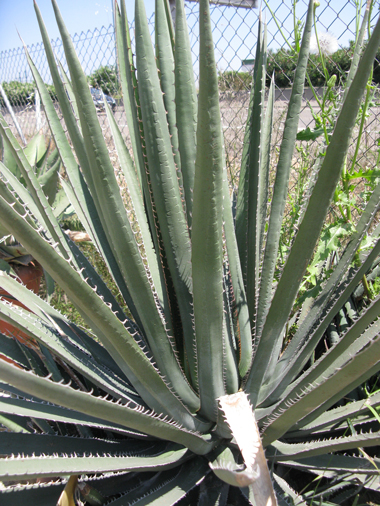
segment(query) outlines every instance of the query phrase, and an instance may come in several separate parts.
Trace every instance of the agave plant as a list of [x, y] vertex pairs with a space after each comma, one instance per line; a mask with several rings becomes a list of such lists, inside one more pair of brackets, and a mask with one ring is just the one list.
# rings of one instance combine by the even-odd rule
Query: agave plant
[[[335, 504], [364, 487], [377, 488], [379, 461], [363, 448], [379, 445], [378, 415], [379, 393], [365, 401], [340, 401], [380, 370], [378, 323], [380, 297], [352, 317], [350, 324], [326, 350], [320, 351], [326, 331], [380, 253], [380, 241], [376, 241], [367, 257], [359, 261], [356, 254], [380, 203], [380, 187], [374, 190], [339, 261], [316, 299], [297, 315], [297, 329], [290, 340], [285, 331], [293, 320], [293, 305], [315, 247], [344, 164], [361, 101], [380, 40], [380, 22], [376, 26], [359, 61], [364, 33], [357, 45], [347, 92], [328, 146], [320, 152], [313, 169], [307, 205], [278, 283], [273, 282], [298, 123], [315, 4], [310, 1], [281, 145], [268, 218], [270, 154], [273, 113], [273, 82], [264, 108], [266, 52], [266, 28], [260, 21], [253, 82], [237, 197], [231, 199], [226, 174], [216, 72], [208, 0], [200, 0], [200, 74], [197, 100], [183, 1], [177, 0], [174, 32], [166, 0], [156, 0], [155, 54], [142, 0], [135, 0], [135, 57], [132, 53], [124, 0], [114, 8], [119, 73], [133, 154], [129, 153], [112, 113], [106, 109], [118, 157], [118, 170], [112, 165], [88, 85], [56, 4], [52, 1], [64, 47], [70, 77], [65, 76], [57, 65], [40, 12], [36, 11], [54, 84], [72, 148], [37, 69], [27, 55], [67, 177], [61, 182], [76, 212], [110, 270], [124, 303], [118, 302], [78, 247], [63, 233], [27, 159], [2, 117], [0, 130], [19, 167], [28, 189], [10, 179], [7, 168], [1, 164], [0, 223], [29, 250], [64, 290], [88, 325], [81, 329], [6, 273], [0, 275], [0, 284], [31, 311], [27, 312], [0, 300], [0, 315], [38, 341], [42, 355], [27, 352], [8, 336], [0, 336], [0, 353], [12, 362], [0, 365], [1, 448], [0, 476], [6, 486], [0, 491], [2, 506], [24, 500], [34, 504], [73, 504], [74, 490], [86, 504], [218, 505]], [[311, 492], [298, 493], [314, 476], [319, 477]]]
[[[58, 152], [55, 148], [49, 156], [50, 146], [50, 141], [47, 147], [45, 137], [41, 134], [36, 134], [24, 149], [24, 153], [34, 172], [50, 204], [53, 205], [58, 189], [58, 175], [62, 165]], [[7, 229], [0, 227], [0, 258], [7, 262], [16, 264], [27, 265], [32, 259], [24, 247], [15, 241], [13, 237], [8, 234]], [[17, 162], [7, 144], [5, 142], [2, 148], [1, 160], [13, 176], [25, 186], [26, 184], [18, 167]], [[0, 136], [0, 147], [3, 142]], [[66, 200], [66, 205], [70, 204]]]

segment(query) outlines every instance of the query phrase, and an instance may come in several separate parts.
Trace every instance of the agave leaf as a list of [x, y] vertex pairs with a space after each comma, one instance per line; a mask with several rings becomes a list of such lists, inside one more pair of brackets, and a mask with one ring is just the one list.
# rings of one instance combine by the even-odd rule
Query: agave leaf
[[270, 167], [270, 160], [272, 136], [273, 132], [274, 104], [275, 95], [274, 93], [275, 87], [274, 76], [272, 76], [268, 93], [267, 104], [262, 129], [262, 141], [260, 167], [260, 181], [258, 201], [259, 206], [258, 211], [260, 215], [261, 225], [259, 245], [258, 251], [262, 252], [268, 202], [269, 177]]
[[57, 160], [55, 164], [51, 168], [38, 178], [40, 185], [48, 200], [49, 205], [52, 206], [54, 202], [57, 193], [58, 187], [59, 176], [59, 172], [61, 168], [61, 161]]
[[44, 364], [40, 357], [39, 353], [37, 353], [35, 348], [33, 349], [26, 346], [21, 346], [21, 349], [29, 363], [29, 368], [36, 374], [40, 376], [44, 376], [48, 375], [48, 372], [44, 365]]
[[129, 197], [131, 198], [133, 210], [136, 215], [139, 226], [139, 231], [141, 234], [148, 263], [159, 301], [164, 307], [167, 321], [170, 321], [169, 311], [167, 307], [168, 303], [164, 298], [163, 281], [160, 279], [161, 275], [156, 254], [155, 253], [143, 202], [141, 190], [138, 183], [132, 159], [122, 137], [121, 133], [114, 117], [105, 99], [105, 105], [107, 116], [115, 143], [118, 154], [119, 160], [127, 185]]
[[[318, 416], [346, 394], [365, 381], [379, 370], [380, 366], [378, 363], [380, 354], [377, 325], [373, 324], [358, 340], [348, 347], [344, 356], [337, 360], [329, 367], [312, 383], [308, 381], [313, 377], [313, 371], [318, 371], [318, 366], [323, 365], [323, 357], [317, 362], [315, 367], [311, 367], [300, 380], [296, 381], [296, 385], [277, 407], [269, 420], [269, 426], [265, 428], [264, 445], [278, 439], [278, 433], [284, 434], [293, 425], [300, 426], [305, 425]], [[295, 415], [298, 421], [295, 425], [289, 418]]]
[[[39, 169], [41, 168], [46, 157], [48, 152], [46, 145], [45, 137], [41, 134], [38, 134], [32, 138], [28, 143], [24, 150], [24, 153], [30, 165]], [[38, 176], [38, 173], [35, 174]]]
[[22, 178], [21, 172], [14, 157], [10, 148], [6, 142], [2, 142], [2, 154], [3, 158], [2, 160], [4, 164], [15, 177], [19, 179]]
[[[361, 447], [366, 447], [376, 445], [380, 437], [380, 431], [373, 433], [364, 433], [332, 439], [327, 439], [320, 441], [314, 441], [307, 443], [295, 443], [289, 444], [278, 441], [272, 443], [267, 449], [267, 453], [270, 460], [277, 461], [284, 461], [288, 460], [309, 458], [322, 455], [336, 451], [343, 451]], [[372, 472], [376, 474], [376, 466], [372, 465]], [[371, 469], [371, 466], [367, 460], [368, 468]], [[338, 459], [343, 456], [338, 455]], [[334, 457], [332, 454], [328, 457]], [[328, 460], [326, 456], [325, 463]]]
[[181, 160], [181, 165], [188, 226], [191, 230], [192, 218], [192, 208], [196, 151], [197, 100], [193, 68], [189, 36], [187, 25], [183, 0], [176, 0], [175, 49], [174, 55], [175, 61], [175, 92], [176, 114], [176, 121], [178, 132], [178, 141]]
[[230, 196], [226, 169], [224, 170], [223, 191], [223, 209], [224, 229], [228, 258], [228, 264], [230, 271], [232, 290], [231, 295], [233, 299], [232, 310], [237, 315], [236, 335], [239, 357], [239, 369], [240, 377], [243, 378], [250, 368], [252, 360], [252, 333], [250, 324], [248, 307], [242, 271], [239, 257], [238, 246], [236, 239], [232, 208], [230, 204]]
[[[99, 124], [93, 102], [82, 70], [76, 56], [73, 55], [71, 41], [63, 24], [57, 7], [54, 2], [57, 17], [67, 52], [67, 57], [73, 78], [72, 82], [75, 92], [81, 99], [77, 101], [82, 124], [82, 130], [87, 140], [86, 149], [94, 171], [88, 172], [84, 171], [101, 220], [109, 242], [129, 290], [134, 293], [134, 302], [138, 315], [142, 322], [151, 347], [156, 350], [156, 355], [161, 365], [162, 370], [169, 378], [172, 374], [170, 370], [178, 372], [179, 376], [175, 383], [179, 385], [185, 381], [176, 359], [173, 349], [166, 332], [149, 280], [143, 259], [140, 254], [134, 233], [128, 220], [120, 194], [118, 186]], [[128, 269], [124, 260], [126, 253], [130, 260]], [[194, 396], [191, 392], [188, 385], [184, 383], [185, 388], [194, 400]], [[101, 191], [95, 189], [94, 182], [94, 175]], [[92, 124], [95, 134], [89, 135], [89, 128]], [[175, 364], [171, 367], [168, 363], [174, 360]], [[118, 217], [116, 221], [111, 216]], [[184, 390], [183, 395], [187, 397]]]
[[5, 357], [20, 366], [26, 367], [26, 369], [29, 365], [16, 340], [11, 337], [6, 336], [2, 335], [0, 342], [0, 355], [2, 358]]
[[[12, 365], [4, 363], [0, 372], [0, 379], [28, 393], [53, 403], [59, 397], [60, 405], [76, 411], [84, 412], [88, 415], [95, 416], [102, 413], [102, 419], [161, 438], [186, 445], [193, 452], [201, 454], [209, 452], [214, 444], [211, 438], [203, 438], [196, 432], [188, 431], [158, 415], [136, 409], [135, 405], [123, 405], [105, 400], [104, 398], [96, 397], [90, 394], [75, 390], [67, 385], [59, 384], [19, 369]], [[200, 421], [198, 427], [203, 426]], [[195, 429], [197, 424], [192, 423]]]
[[[143, 160], [144, 150], [141, 144], [140, 139], [141, 131], [140, 133], [138, 110], [137, 112], [135, 93], [137, 93], [137, 82], [134, 73], [133, 59], [128, 22], [124, 0], [121, 0], [121, 13], [118, 5], [116, 3], [115, 16], [115, 33], [119, 72], [123, 96], [123, 100], [134, 156], [134, 162], [136, 166], [137, 175], [144, 194], [144, 199], [149, 198], [146, 192], [147, 186], [145, 171], [145, 165]], [[149, 214], [150, 222], [153, 223], [153, 216]], [[146, 210], [149, 212], [149, 205]]]
[[58, 191], [55, 200], [53, 204], [53, 212], [58, 221], [61, 221], [74, 215], [75, 214], [75, 210], [67, 196], [62, 186]]
[[29, 434], [31, 432], [30, 431], [27, 427], [27, 423], [19, 423], [20, 419], [20, 417], [12, 416], [4, 417], [6, 416], [0, 415], [0, 423], [7, 429], [18, 434], [21, 433]]
[[[183, 194], [183, 185], [181, 167], [181, 159], [179, 149], [178, 132], [176, 122], [175, 77], [173, 35], [173, 30], [170, 12], [169, 1], [156, 0], [155, 5], [155, 37], [156, 59], [165, 110], [166, 110], [167, 121], [172, 147], [173, 154], [178, 180], [179, 186]], [[185, 201], [183, 197], [183, 205], [185, 210]], [[167, 10], [169, 7], [169, 14]]]
[[[56, 111], [53, 103], [45, 85], [38, 71], [30, 57], [26, 47], [25, 46], [25, 53], [31, 70], [46, 113], [48, 118], [52, 134], [57, 148], [56, 150], [64, 165], [70, 179], [78, 180], [78, 165], [75, 159]], [[52, 73], [58, 90], [57, 95], [65, 97], [61, 105], [64, 114], [66, 110], [70, 112], [64, 116], [67, 120], [67, 124], [70, 125], [70, 119], [76, 127], [76, 122], [71, 112], [70, 105], [68, 104], [67, 97], [55, 65]], [[43, 29], [42, 33], [49, 64], [52, 66], [55, 63], [49, 40], [46, 42], [47, 34], [43, 24], [42, 19], [38, 18]], [[82, 138], [75, 128], [76, 140]], [[39, 10], [35, 5], [37, 14], [40, 18]]]
[[[173, 505], [188, 494], [191, 490], [203, 480], [207, 471], [207, 463], [200, 458], [196, 458], [191, 461], [184, 464], [174, 474], [172, 471], [171, 476], [165, 476], [166, 480], [159, 483], [154, 483], [155, 487], [147, 493], [140, 497], [136, 497], [137, 494], [133, 494], [134, 501], [133, 504], [140, 506], [162, 506]], [[120, 506], [124, 505], [130, 496], [126, 495], [111, 503], [114, 506]]]
[[[57, 60], [57, 61], [62, 78], [62, 83], [68, 97], [74, 113], [75, 117], [75, 118], [79, 118], [79, 114], [75, 96], [74, 92], [72, 88], [70, 80], [66, 73], [64, 68], [60, 60]], [[79, 129], [80, 129], [79, 125], [77, 125]]]
[[[273, 474], [275, 482], [275, 488], [280, 491], [281, 495], [285, 494], [285, 504], [289, 504], [289, 497], [292, 502], [290, 504], [297, 506], [307, 506], [307, 503], [303, 500], [302, 496], [298, 495], [289, 485], [284, 479], [277, 475]], [[322, 504], [319, 506], [324, 506], [324, 503]]]
[[63, 489], [65, 484], [61, 482], [53, 482], [53, 481], [48, 484], [41, 484], [38, 486], [35, 484], [15, 487], [11, 487], [8, 489], [0, 491], [1, 502], [3, 506], [11, 506], [18, 503], [21, 504], [30, 501], [31, 504], [37, 504], [40, 506], [51, 506], [51, 504], [55, 504]]
[[[93, 197], [109, 243], [131, 294], [139, 316], [145, 330], [149, 345], [153, 349], [163, 373], [170, 378], [174, 373], [178, 378], [173, 382], [181, 389], [181, 382], [184, 388], [183, 396], [187, 397], [186, 390], [194, 402], [195, 398], [180, 368], [158, 307], [149, 279], [149, 273], [140, 252], [135, 235], [125, 209], [103, 135], [86, 79], [72, 45], [71, 40], [63, 23], [56, 3], [53, 1], [54, 8], [64, 44], [67, 59], [71, 74], [74, 92], [77, 96], [77, 102], [87, 152], [92, 172], [85, 172], [85, 176]], [[181, 258], [181, 267], [185, 264], [183, 256]], [[128, 266], [125, 261], [126, 255], [129, 259]], [[190, 315], [189, 306], [186, 314]]]
[[[131, 436], [135, 438], [146, 439], [148, 436], [138, 431], [129, 430], [118, 424], [108, 423], [98, 418], [58, 406], [34, 399], [27, 400], [20, 398], [14, 398], [2, 396], [0, 402], [0, 411], [10, 416], [26, 417], [30, 418], [47, 420], [53, 422], [69, 423], [91, 427], [98, 429], [102, 429], [115, 432], [127, 436]], [[6, 385], [5, 389], [16, 395], [24, 394], [19, 390]]]
[[172, 15], [172, 7], [170, 4], [169, 0], [163, 0], [164, 7], [165, 11], [167, 25], [168, 29], [173, 53], [175, 52], [175, 36]]
[[[106, 263], [124, 299], [139, 328], [143, 328], [136, 309], [115, 258], [107, 239], [94, 204], [90, 193], [81, 173], [78, 172], [77, 184], [75, 184], [76, 178], [71, 178], [71, 185], [62, 179], [61, 183], [77, 214], [81, 222], [85, 227], [98, 250], [102, 253]], [[121, 316], [122, 312], [120, 309], [119, 313]]]
[[[76, 118], [73, 113], [71, 104], [65, 88], [60, 77], [57, 67], [49, 37], [39, 9], [35, 1], [34, 6], [37, 17], [48, 63], [64, 120], [80, 165], [82, 169], [88, 171], [88, 162], [82, 134], [78, 127]], [[60, 131], [59, 136], [55, 135], [55, 143], [60, 152], [63, 164], [67, 158], [71, 162], [73, 155], [69, 153], [67, 146], [67, 138], [63, 139], [62, 133]], [[33, 73], [37, 84], [39, 85], [37, 73]], [[43, 100], [45, 109], [50, 100]], [[66, 149], [60, 148], [60, 142], [61, 140]], [[44, 88], [40, 85], [39, 91]], [[71, 98], [74, 93], [70, 93]], [[33, 64], [31, 67], [33, 72]]]
[[231, 292], [229, 280], [226, 276], [223, 281], [224, 292], [223, 293], [223, 302], [226, 309], [225, 316], [223, 322], [223, 331], [225, 347], [224, 351], [225, 353], [224, 363], [225, 371], [224, 373], [225, 379], [226, 390], [228, 394], [233, 394], [239, 389], [239, 376], [237, 375], [238, 367], [238, 344], [236, 341], [233, 320], [233, 316], [230, 310], [230, 300]]
[[[262, 270], [259, 299], [258, 303], [257, 330], [259, 336], [268, 313], [272, 289], [272, 283], [277, 257], [282, 220], [285, 207], [292, 160], [295, 144], [302, 100], [312, 27], [314, 6], [314, 2], [310, 1], [308, 8], [300, 52], [298, 60], [284, 128], [283, 140], [281, 144], [272, 199], [267, 238]], [[271, 324], [269, 314], [267, 324]]]
[[266, 217], [266, 208], [264, 216], [262, 213], [263, 210], [259, 203], [260, 193], [262, 192], [261, 185], [266, 182], [262, 174], [266, 172], [267, 167], [261, 167], [261, 151], [262, 135], [263, 109], [265, 90], [266, 68], [267, 49], [266, 44], [267, 37], [266, 30], [266, 25], [264, 25], [264, 31], [260, 35], [261, 41], [257, 49], [258, 54], [257, 67], [255, 62], [255, 79], [253, 84], [254, 92], [254, 98], [252, 106], [251, 119], [251, 138], [249, 139], [248, 168], [248, 195], [243, 195], [248, 202], [248, 223], [246, 224], [247, 232], [247, 245], [246, 276], [247, 282], [246, 287], [251, 325], [257, 336], [256, 325], [261, 322], [257, 320], [257, 299], [259, 287], [260, 247], [261, 231], [264, 225]]
[[[210, 420], [216, 420], [217, 412], [217, 398], [225, 394], [225, 390], [223, 374], [224, 366], [223, 323], [224, 318], [223, 297], [223, 251], [222, 247], [223, 187], [223, 142], [219, 108], [218, 85], [209, 16], [200, 16], [200, 63], [197, 141], [197, 152], [195, 168], [192, 232], [192, 257], [193, 279], [194, 313], [198, 361], [199, 388], [201, 399], [201, 410]], [[209, 12], [208, 2], [200, 3], [200, 12]], [[207, 305], [208, 311], [203, 310]]]
[[[315, 347], [328, 327], [329, 323], [347, 299], [367, 271], [372, 262], [378, 255], [380, 251], [380, 241], [376, 245], [360, 268], [341, 284], [329, 304], [324, 307], [321, 305], [319, 314], [320, 322], [318, 326], [306, 337], [310, 338], [305, 343], [302, 349], [298, 349], [299, 358], [304, 364], [310, 355], [310, 349]], [[347, 348], [373, 320], [372, 318], [377, 314], [378, 308], [378, 303], [374, 302], [368, 309], [369, 313], [365, 311], [357, 320], [344, 339], [337, 344], [337, 347], [333, 348], [329, 354], [324, 357], [323, 367], [327, 367], [331, 363], [344, 352]], [[290, 381], [295, 378], [301, 369], [301, 365], [290, 367], [294, 364], [288, 364], [288, 368], [284, 373], [284, 384], [275, 390], [277, 397], [271, 395], [271, 400], [278, 398], [279, 394], [285, 390]], [[263, 405], [270, 404], [267, 400]], [[270, 386], [273, 388], [273, 379]]]
[[[277, 257], [282, 219], [285, 207], [292, 158], [295, 144], [304, 86], [306, 67], [308, 59], [313, 17], [314, 2], [310, 0], [309, 4], [301, 48], [287, 114], [276, 173], [276, 178], [273, 191], [269, 224], [261, 276], [260, 289], [258, 297], [256, 333], [260, 339], [256, 354], [256, 363], [251, 369], [246, 388], [251, 392], [251, 399], [255, 406], [257, 399], [257, 394], [263, 380], [265, 372], [273, 347], [273, 339], [267, 333], [273, 334], [277, 332], [276, 340], [282, 332], [285, 322], [277, 318], [275, 322], [272, 321], [272, 316], [274, 301], [270, 304], [272, 292], [272, 283]], [[265, 321], [268, 329], [263, 329]], [[249, 304], [256, 304], [256, 299]], [[256, 269], [258, 264], [254, 264]], [[250, 313], [252, 318], [252, 309]], [[254, 255], [253, 251], [250, 255]]]
[[[256, 506], [256, 504], [253, 493], [252, 487], [243, 487], [239, 489], [236, 487], [235, 487], [231, 490], [240, 490], [243, 496], [246, 500], [250, 506]], [[280, 503], [279, 502], [280, 506], [284, 506]], [[241, 500], [241, 496], [239, 496], [240, 501]]]
[[379, 459], [370, 459], [359, 457], [344, 455], [335, 455], [330, 453], [323, 455], [315, 455], [309, 458], [303, 458], [299, 460], [292, 460], [284, 459], [280, 456], [279, 460], [286, 465], [285, 463], [299, 469], [304, 469], [325, 476], [335, 476], [342, 473], [351, 473], [364, 474], [368, 476], [374, 475], [378, 476], [380, 462]]
[[81, 444], [78, 439], [78, 451], [72, 446], [71, 455], [69, 441], [67, 450], [62, 452], [67, 454], [53, 459], [49, 456], [25, 456], [25, 451], [22, 455], [9, 459], [0, 459], [0, 474], [8, 480], [34, 479], [40, 476], [51, 477], [63, 474], [77, 474], [105, 472], [119, 472], [135, 470], [144, 472], [153, 469], [164, 469], [170, 467], [182, 459], [187, 450], [174, 445], [168, 445], [166, 449], [157, 451], [142, 450], [141, 455], [132, 456], [121, 450], [119, 454], [114, 444], [114, 449], [109, 448], [107, 452], [100, 451], [95, 455], [94, 450], [80, 451]]
[[[37, 207], [32, 200], [29, 193], [14, 175], [0, 161], [0, 172], [10, 184], [11, 186], [4, 184], [4, 179], [0, 187], [1, 196], [10, 203], [12, 203], [20, 214], [26, 213], [23, 209], [23, 204], [26, 204], [33, 213], [35, 217], [42, 219]], [[31, 226], [36, 227], [36, 225], [33, 221], [30, 216], [26, 215], [26, 218]], [[13, 245], [3, 243], [2, 248], [9, 248]], [[12, 188], [16, 195], [11, 191], [10, 187]]]
[[[146, 169], [146, 149], [143, 141], [144, 137], [144, 133], [142, 123], [141, 110], [137, 82], [133, 60], [128, 22], [124, 0], [121, 0], [121, 14], [118, 5], [116, 6], [115, 23], [115, 34], [117, 47], [120, 78], [122, 87], [124, 105], [134, 156], [134, 161], [143, 197], [144, 204], [156, 253], [163, 250], [162, 245], [159, 239], [157, 232], [160, 228], [157, 220], [154, 215], [154, 211], [152, 195], [152, 190], [150, 182], [150, 177]], [[168, 306], [167, 295], [164, 290], [163, 297], [164, 309], [166, 318], [167, 326], [169, 332], [173, 332], [173, 323], [168, 313]], [[160, 277], [162, 277], [164, 268], [160, 267]], [[163, 253], [161, 253], [161, 260], [163, 260]], [[158, 297], [161, 293], [158, 289]], [[166, 282], [161, 281], [162, 285]]]
[[174, 443], [169, 443], [157, 440], [153, 441], [132, 439], [130, 438], [108, 441], [95, 438], [85, 438], [69, 436], [64, 436], [40, 434], [24, 434], [24, 437], [20, 437], [15, 433], [1, 432], [0, 437], [2, 448], [7, 450], [8, 454], [23, 456], [30, 458], [34, 455], [39, 456], [50, 457], [56, 454], [60, 456], [61, 461], [66, 457], [76, 455], [81, 458], [87, 454], [96, 455], [101, 455], [112, 454], [116, 456], [122, 454], [129, 456], [149, 457], [160, 454], [168, 456], [171, 451], [173, 460], [177, 457], [180, 461], [185, 455], [187, 450]]
[[[133, 396], [127, 395], [125, 385], [94, 360], [80, 351], [63, 339], [58, 337], [55, 332], [48, 327], [44, 327], [39, 323], [39, 319], [16, 308], [0, 302], [0, 313], [3, 320], [8, 322], [20, 329], [32, 338], [36, 339], [64, 361], [101, 388], [106, 391], [117, 399], [122, 399], [126, 402], [130, 400], [140, 405], [141, 399], [137, 396]], [[48, 369], [55, 381], [63, 380], [61, 376], [56, 377], [50, 367], [56, 368], [55, 360], [51, 360]]]
[[[136, 473], [129, 473], [131, 478], [128, 481], [124, 478], [125, 483], [123, 488], [118, 492], [123, 494], [120, 498], [116, 499], [116, 504], [125, 504], [125, 500], [132, 504], [136, 500], [144, 496], [153, 490], [160, 488], [164, 484], [172, 477], [173, 472], [171, 470], [168, 470], [157, 473], [144, 473], [144, 475], [140, 475]], [[94, 483], [98, 490], [103, 491], [102, 482], [100, 483]], [[114, 483], [110, 490], [114, 491]]]
[[64, 379], [58, 367], [57, 363], [50, 352], [48, 348], [41, 343], [39, 343], [40, 353], [40, 357], [52, 380], [57, 382], [65, 380]]
[[[311, 432], [315, 433], [334, 426], [338, 427], [343, 425], [347, 425], [347, 420], [352, 419], [360, 421], [364, 421], [369, 418], [373, 418], [372, 412], [369, 409], [369, 407], [377, 408], [380, 404], [380, 393], [375, 393], [366, 399], [352, 402], [344, 406], [332, 409], [322, 414], [312, 422], [302, 427], [301, 432], [303, 434], [307, 434]], [[291, 437], [295, 435], [290, 431], [286, 435]]]
[[[120, 378], [126, 378], [109, 355], [104, 347], [99, 344], [96, 340], [90, 337], [82, 330], [68, 320], [51, 306], [40, 298], [35, 294], [27, 289], [10, 276], [2, 275], [0, 285], [17, 300], [23, 300], [24, 304], [29, 310], [38, 316], [46, 326], [53, 326], [61, 335], [64, 334], [75, 346], [94, 359], [99, 364], [108, 368], [110, 372], [117, 374]], [[116, 314], [117, 309], [113, 307]]]
[[[259, 161], [259, 151], [261, 135], [261, 120], [263, 97], [263, 93], [265, 89], [265, 81], [263, 86], [263, 75], [265, 75], [265, 69], [263, 69], [265, 48], [263, 48], [263, 35], [261, 15], [259, 19], [254, 72], [254, 79], [252, 84], [246, 129], [244, 137], [243, 149], [236, 208], [236, 233], [244, 281], [247, 287], [249, 245], [248, 241], [250, 197], [257, 202]], [[252, 215], [257, 209], [253, 201], [253, 210]], [[254, 257], [257, 252], [255, 249], [251, 256]], [[250, 179], [254, 179], [250, 186]], [[250, 196], [250, 189], [254, 193]], [[259, 73], [259, 79], [255, 78]], [[254, 286], [255, 291], [258, 286]], [[253, 223], [250, 227], [254, 227]]]

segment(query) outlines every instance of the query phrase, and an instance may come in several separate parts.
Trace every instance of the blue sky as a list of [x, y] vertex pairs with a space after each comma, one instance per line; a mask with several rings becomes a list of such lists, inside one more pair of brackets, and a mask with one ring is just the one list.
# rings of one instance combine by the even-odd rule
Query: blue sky
[[[41, 39], [33, 5], [33, 0], [0, 0], [0, 51], [12, 49], [21, 45], [17, 29], [27, 45], [39, 42]], [[97, 27], [106, 26], [112, 23], [112, 0], [56, 0], [67, 27], [71, 34], [92, 30]], [[51, 0], [36, 0], [51, 38], [56, 39], [59, 35], [55, 22]], [[145, 0], [145, 5], [148, 13], [152, 13], [154, 9], [154, 0]], [[126, 0], [127, 10], [133, 13], [134, 0]]]

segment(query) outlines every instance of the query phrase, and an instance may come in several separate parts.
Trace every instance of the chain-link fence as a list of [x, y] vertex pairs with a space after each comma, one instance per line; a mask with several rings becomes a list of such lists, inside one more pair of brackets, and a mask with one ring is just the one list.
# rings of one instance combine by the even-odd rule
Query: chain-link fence
[[[251, 72], [255, 52], [258, 15], [258, 10], [233, 6], [211, 5], [211, 15], [217, 63], [220, 79], [220, 100], [228, 166], [232, 180], [240, 164], [251, 80]], [[280, 139], [285, 109], [296, 61], [293, 50], [295, 34], [301, 33], [307, 6], [306, 0], [272, 0], [263, 9], [263, 18], [268, 22], [268, 70], [274, 74], [277, 87], [276, 94], [274, 148]], [[12, 128], [27, 141], [38, 131], [48, 132], [47, 122], [41, 109], [23, 49], [19, 48], [0, 53], [0, 81], [3, 91], [0, 101], [2, 111]], [[337, 75], [337, 84], [342, 84], [350, 64], [350, 58], [358, 29], [361, 13], [359, 0], [322, 0], [317, 12], [317, 26], [321, 41], [325, 47], [327, 68], [330, 75]], [[113, 27], [109, 26], [73, 36], [73, 42], [91, 86], [102, 90], [111, 97], [110, 103], [123, 134], [127, 137], [128, 133], [117, 76], [115, 41]], [[357, 160], [364, 167], [369, 159], [377, 156], [379, 136], [378, 105], [375, 97], [365, 124], [365, 133]], [[192, 47], [195, 77], [198, 73], [198, 28], [199, 6], [196, 1], [186, 1], [186, 9]], [[37, 43], [27, 49], [54, 98], [54, 91], [42, 43]], [[319, 115], [318, 104], [311, 92], [306, 89], [300, 123], [300, 129], [315, 124], [315, 117]], [[318, 56], [312, 54], [309, 65], [309, 74], [315, 86], [324, 86], [325, 78]], [[57, 58], [66, 66], [61, 39], [56, 39], [51, 42]], [[105, 136], [109, 136], [104, 111], [99, 106], [99, 117], [104, 127]], [[149, 21], [154, 32], [154, 18], [153, 14]], [[296, 18], [292, 5], [296, 4]], [[376, 66], [374, 76], [378, 78]], [[374, 14], [379, 8], [375, 5]]]

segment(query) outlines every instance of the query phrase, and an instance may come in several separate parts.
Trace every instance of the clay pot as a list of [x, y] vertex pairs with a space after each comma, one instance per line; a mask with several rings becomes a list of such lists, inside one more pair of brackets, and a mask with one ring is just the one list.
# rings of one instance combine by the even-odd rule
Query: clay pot
[[[13, 270], [16, 272], [19, 282], [25, 285], [30, 290], [37, 294], [39, 293], [41, 279], [43, 275], [43, 270], [41, 266], [37, 261], [34, 260], [27, 265], [12, 265]], [[0, 332], [6, 335], [10, 334], [17, 338], [21, 342], [25, 344], [31, 348], [36, 349], [35, 341], [23, 332], [13, 325], [2, 320], [0, 320]], [[15, 299], [6, 291], [0, 288], [0, 297], [9, 302], [22, 308], [27, 309], [22, 303]]]

